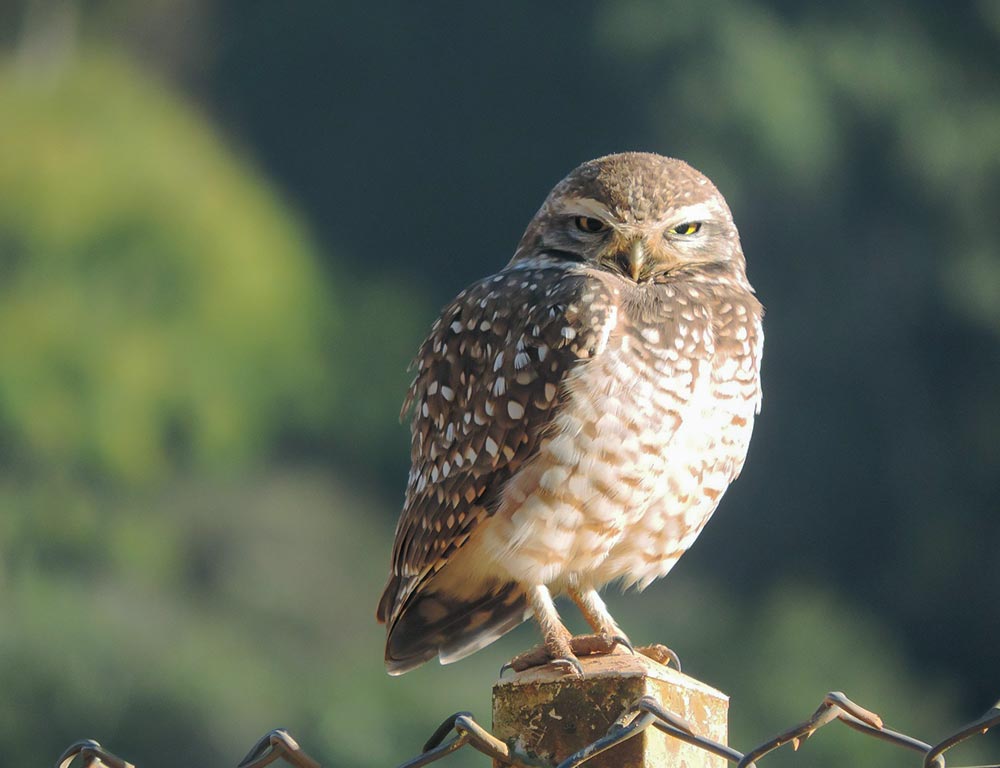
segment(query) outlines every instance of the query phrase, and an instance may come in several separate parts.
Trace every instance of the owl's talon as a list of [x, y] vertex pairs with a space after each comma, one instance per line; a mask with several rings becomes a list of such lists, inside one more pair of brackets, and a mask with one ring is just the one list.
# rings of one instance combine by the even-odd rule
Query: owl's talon
[[636, 655], [636, 650], [628, 638], [620, 634], [610, 636], [615, 645], [619, 645], [627, 649], [631, 655]]
[[654, 644], [647, 646], [640, 647], [635, 651], [665, 666], [673, 666], [678, 672], [682, 671], [680, 659], [676, 653], [671, 649], [661, 644]]
[[[584, 672], [581, 662], [574, 656], [562, 657], [553, 659], [549, 662], [552, 666], [561, 667], [569, 667], [572, 669], [572, 673], [580, 677], [584, 677]], [[571, 670], [566, 670], [568, 674]]]

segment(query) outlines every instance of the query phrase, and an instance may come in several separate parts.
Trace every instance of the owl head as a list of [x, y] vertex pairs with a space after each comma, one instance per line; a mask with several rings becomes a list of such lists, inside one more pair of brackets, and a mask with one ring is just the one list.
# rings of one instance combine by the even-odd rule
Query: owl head
[[736, 228], [726, 201], [708, 178], [683, 161], [650, 153], [632, 152], [605, 156], [582, 164], [555, 186], [529, 225], [511, 263], [533, 259], [542, 256], [582, 263], [638, 284], [664, 281], [683, 274], [745, 273], [745, 264]]

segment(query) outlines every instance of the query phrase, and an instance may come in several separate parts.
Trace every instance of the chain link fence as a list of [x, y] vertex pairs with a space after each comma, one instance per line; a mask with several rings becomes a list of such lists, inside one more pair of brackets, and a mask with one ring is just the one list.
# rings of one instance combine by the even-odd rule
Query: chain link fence
[[[842, 693], [831, 691], [808, 719], [759, 744], [745, 753], [697, 734], [685, 720], [660, 706], [651, 696], [642, 697], [622, 713], [606, 735], [583, 748], [560, 763], [558, 768], [574, 768], [585, 765], [590, 759], [652, 727], [668, 735], [728, 760], [739, 768], [750, 768], [771, 752], [789, 743], [796, 751], [803, 741], [824, 725], [838, 721], [859, 732], [916, 753], [923, 768], [945, 768], [944, 754], [951, 748], [1000, 724], [1000, 700], [979, 718], [963, 726], [933, 745], [899, 732], [885, 728], [879, 716], [853, 702]], [[421, 754], [401, 764], [398, 768], [421, 768], [465, 747], [469, 747], [502, 764], [532, 768], [553, 768], [550, 764], [518, 751], [492, 735], [467, 712], [459, 712], [446, 719], [429, 738]], [[306, 753], [285, 729], [276, 729], [264, 735], [238, 764], [236, 768], [262, 768], [279, 759], [296, 768], [321, 768], [320, 763]], [[84, 740], [71, 745], [59, 758], [56, 768], [136, 768], [133, 764], [113, 754], [93, 740]], [[1000, 763], [993, 763], [979, 768], [1000, 768]]]

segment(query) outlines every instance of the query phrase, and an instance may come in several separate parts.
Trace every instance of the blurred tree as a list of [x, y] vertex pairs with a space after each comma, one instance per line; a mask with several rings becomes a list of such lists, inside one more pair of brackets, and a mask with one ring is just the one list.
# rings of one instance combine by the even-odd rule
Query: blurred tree
[[[385, 676], [381, 661], [382, 628], [373, 622], [373, 588], [385, 578], [384, 559], [391, 537], [379, 502], [320, 472], [271, 471], [237, 482], [183, 481], [134, 501], [103, 498], [105, 536], [79, 552], [63, 573], [47, 562], [21, 572], [2, 591], [5, 615], [17, 619], [0, 623], [0, 746], [9, 765], [43, 765], [69, 742], [89, 735], [143, 768], [231, 765], [264, 731], [286, 725], [306, 749], [328, 766], [387, 766], [415, 755], [437, 724], [452, 712], [470, 709], [481, 723], [489, 724], [489, 686], [500, 662], [536, 640], [536, 628], [525, 625], [490, 648], [452, 666], [427, 665], [399, 679]], [[747, 605], [705, 581], [684, 575], [653, 587], [642, 601], [609, 595], [635, 639], [668, 641], [683, 657], [688, 671], [733, 696], [731, 743], [744, 749], [807, 717], [827, 690], [839, 688], [886, 717], [888, 725], [931, 740], [957, 724], [954, 689], [939, 675], [906, 666], [900, 641], [879, 619], [837, 599], [828, 587], [804, 583], [779, 589], [756, 605]], [[768, 758], [768, 766], [913, 766], [912, 757], [835, 725], [823, 730], [798, 753], [787, 750]], [[986, 762], [992, 754], [979, 741], [962, 751], [967, 763]], [[470, 751], [450, 759], [452, 765], [483, 766], [487, 761]], [[0, 510], [12, 501], [0, 488]]]
[[267, 453], [281, 434], [318, 435], [328, 426], [339, 379], [331, 351], [340, 320], [304, 229], [252, 171], [206, 127], [201, 117], [121, 59], [91, 51], [52, 78], [35, 79], [31, 71], [4, 63], [0, 78], [0, 322], [7, 330], [0, 341], [0, 439], [6, 464], [40, 475], [64, 467], [130, 481], [155, 479], [179, 468], [223, 469]]

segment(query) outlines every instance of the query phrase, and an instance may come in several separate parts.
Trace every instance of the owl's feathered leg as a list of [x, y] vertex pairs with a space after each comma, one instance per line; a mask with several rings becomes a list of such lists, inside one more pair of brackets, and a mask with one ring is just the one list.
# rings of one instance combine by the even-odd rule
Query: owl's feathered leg
[[529, 604], [540, 627], [543, 638], [543, 644], [516, 656], [503, 667], [518, 671], [547, 664], [562, 666], [582, 676], [583, 670], [571, 646], [572, 635], [561, 622], [551, 594], [545, 585], [536, 585], [526, 591]]
[[626, 647], [634, 653], [638, 652], [664, 665], [672, 664], [680, 672], [681, 666], [679, 658], [673, 650], [661, 644], [657, 644], [635, 648], [610, 614], [605, 603], [594, 588], [590, 587], [585, 589], [570, 589], [569, 594], [589, 624], [599, 635]]
[[593, 587], [569, 589], [569, 595], [580, 610], [586, 620], [596, 633], [617, 641], [614, 645], [621, 645], [634, 652], [631, 642], [610, 614], [605, 603]]
[[[595, 590], [593, 594], [608, 620], [605, 624], [615, 629], [614, 634], [606, 633], [591, 621], [591, 614], [578, 602], [591, 624], [598, 633], [593, 635], [572, 636], [561, 622], [550, 592], [547, 587], [539, 585], [528, 592], [529, 603], [542, 630], [543, 644], [518, 655], [504, 666], [502, 670], [508, 668], [519, 671], [547, 664], [565, 666], [581, 676], [584, 672], [577, 656], [611, 653], [617, 646], [622, 645], [631, 650], [631, 645], [611, 618]], [[587, 600], [586, 605], [590, 606], [591, 602]], [[572, 597], [577, 602], [577, 596]]]

